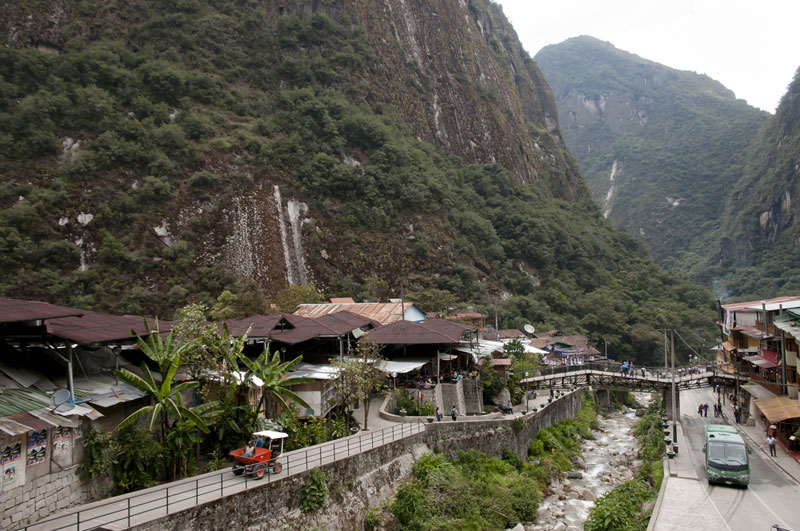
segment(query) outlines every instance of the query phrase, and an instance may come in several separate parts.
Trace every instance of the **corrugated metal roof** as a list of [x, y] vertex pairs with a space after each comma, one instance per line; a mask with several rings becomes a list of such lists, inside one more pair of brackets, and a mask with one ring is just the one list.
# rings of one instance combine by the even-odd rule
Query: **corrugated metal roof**
[[18, 389], [2, 389], [0, 392], [0, 417], [6, 417], [15, 413], [31, 411], [47, 406], [50, 402], [47, 397], [26, 390]]
[[149, 335], [150, 330], [158, 327], [161, 333], [170, 332], [172, 321], [158, 321], [148, 317], [146, 327], [143, 318], [138, 316], [124, 315], [120, 316], [103, 313], [86, 311], [81, 317], [70, 317], [48, 320], [46, 324], [48, 333], [58, 337], [84, 344], [89, 344], [113, 341], [136, 340], [136, 335], [142, 336]]
[[297, 344], [314, 338], [321, 334], [336, 334], [333, 330], [321, 323], [316, 323], [315, 320], [292, 314], [281, 313], [266, 315], [256, 315], [237, 320], [225, 321], [232, 336], [241, 336], [249, 330], [248, 338], [264, 338], [288, 344]]
[[25, 434], [32, 430], [28, 426], [12, 420], [5, 418], [0, 418], [0, 431], [1, 431], [9, 435], [14, 436]]
[[86, 311], [73, 308], [55, 305], [44, 302], [3, 298], [0, 298], [0, 323], [27, 321], [48, 319], [57, 317], [74, 316], [82, 315]]
[[768, 311], [774, 311], [780, 309], [781, 305], [784, 309], [791, 308], [795, 308], [800, 307], [800, 297], [796, 296], [783, 296], [769, 299], [734, 303], [722, 305], [722, 308], [729, 311], [757, 311], [762, 310], [764, 304]]
[[305, 304], [301, 304], [295, 312], [295, 315], [311, 318], [315, 318], [345, 310], [360, 315], [364, 316], [386, 325], [396, 322], [403, 318], [403, 310], [407, 311], [416, 304], [407, 300], [405, 302], [357, 303]]

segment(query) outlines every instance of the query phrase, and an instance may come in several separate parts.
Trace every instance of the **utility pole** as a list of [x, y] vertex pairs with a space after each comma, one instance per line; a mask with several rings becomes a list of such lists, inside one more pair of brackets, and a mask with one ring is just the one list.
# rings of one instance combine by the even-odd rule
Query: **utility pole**
[[671, 331], [671, 353], [672, 369], [671, 373], [672, 381], [671, 397], [672, 403], [673, 435], [673, 442], [677, 445], [677, 427], [676, 404], [676, 394], [675, 371], [675, 355], [674, 332], [674, 328]]
[[[781, 361], [782, 385], [781, 389], [783, 395], [788, 395], [787, 376], [786, 352], [785, 349], [785, 335], [783, 330], [781, 328], [781, 342], [780, 347]], [[779, 307], [779, 315], [783, 315], [782, 303]]]

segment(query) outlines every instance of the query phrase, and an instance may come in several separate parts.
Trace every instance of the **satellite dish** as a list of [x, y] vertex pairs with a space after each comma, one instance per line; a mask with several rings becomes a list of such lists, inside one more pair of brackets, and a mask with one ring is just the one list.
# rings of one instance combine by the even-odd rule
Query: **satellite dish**
[[352, 335], [357, 339], [363, 336], [365, 332], [361, 329], [360, 328], [356, 328], [351, 331]]
[[70, 391], [66, 389], [61, 389], [56, 391], [51, 398], [52, 405], [55, 407], [62, 405], [70, 399], [71, 395]]
[[529, 324], [525, 324], [523, 328], [525, 332], [529, 334], [533, 334], [535, 331], [535, 329], [533, 325]]

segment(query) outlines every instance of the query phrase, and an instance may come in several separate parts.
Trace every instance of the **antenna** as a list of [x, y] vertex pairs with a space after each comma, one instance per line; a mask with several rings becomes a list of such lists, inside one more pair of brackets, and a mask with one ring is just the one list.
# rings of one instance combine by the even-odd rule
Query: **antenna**
[[525, 332], [529, 334], [533, 334], [535, 331], [535, 329], [533, 325], [529, 324], [525, 324], [523, 328]]
[[51, 404], [54, 410], [60, 406], [65, 403], [70, 399], [71, 395], [70, 391], [66, 389], [61, 389], [56, 391], [51, 398]]

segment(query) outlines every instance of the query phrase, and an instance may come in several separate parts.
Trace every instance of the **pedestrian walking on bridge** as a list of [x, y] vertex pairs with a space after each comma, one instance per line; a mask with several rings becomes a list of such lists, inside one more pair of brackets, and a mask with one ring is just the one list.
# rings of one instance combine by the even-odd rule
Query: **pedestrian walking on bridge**
[[707, 417], [708, 410], [708, 406], [709, 407], [707, 403], [706, 402], [703, 406], [704, 412], [704, 417]]

